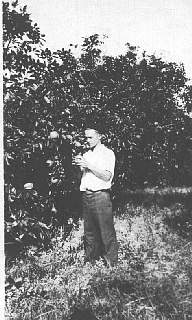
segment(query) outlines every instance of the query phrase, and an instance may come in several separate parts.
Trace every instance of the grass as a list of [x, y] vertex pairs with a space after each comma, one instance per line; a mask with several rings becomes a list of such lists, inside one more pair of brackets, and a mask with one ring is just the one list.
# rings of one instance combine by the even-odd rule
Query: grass
[[[185, 320], [192, 319], [192, 245], [190, 235], [192, 231], [192, 224], [189, 213], [180, 203], [170, 207], [158, 207], [157, 204], [146, 207], [142, 205], [124, 204], [116, 213], [115, 224], [119, 245], [119, 260], [118, 265], [110, 269], [104, 266], [100, 260], [94, 266], [88, 263], [83, 266], [83, 225], [81, 219], [78, 226], [74, 225], [73, 231], [65, 242], [60, 233], [52, 240], [54, 249], [42, 252], [38, 252], [31, 248], [25, 258], [17, 260], [6, 268], [7, 277], [15, 279], [15, 284], [9, 286], [6, 291], [6, 319], [23, 320], [61, 320], [69, 319], [75, 310], [90, 310], [99, 320]], [[184, 225], [180, 224], [187, 217]]]
[[152, 187], [154, 188], [137, 189], [133, 191], [128, 189], [115, 193], [114, 205], [116, 209], [123, 204], [122, 203], [126, 204], [127, 202], [132, 203], [136, 205], [143, 205], [146, 207], [150, 207], [152, 204], [157, 205], [161, 208], [164, 207], [169, 207], [178, 203], [182, 204], [191, 208], [192, 208], [192, 187], [170, 187], [162, 188]]

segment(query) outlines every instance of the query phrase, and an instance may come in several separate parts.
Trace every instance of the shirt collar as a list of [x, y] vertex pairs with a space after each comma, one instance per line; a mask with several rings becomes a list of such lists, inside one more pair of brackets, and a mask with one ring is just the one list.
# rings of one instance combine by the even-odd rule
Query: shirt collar
[[92, 151], [92, 152], [100, 150], [103, 146], [103, 144], [101, 143], [97, 145], [92, 149], [89, 150]]

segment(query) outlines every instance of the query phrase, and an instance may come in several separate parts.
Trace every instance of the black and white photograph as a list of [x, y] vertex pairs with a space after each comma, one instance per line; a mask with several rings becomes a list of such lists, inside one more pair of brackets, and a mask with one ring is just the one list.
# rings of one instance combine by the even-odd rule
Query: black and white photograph
[[2, 221], [2, 261], [3, 289], [0, 300], [4, 301], [1, 315], [6, 320], [192, 320], [192, 0], [2, 0], [3, 95], [2, 148], [3, 183], [2, 198], [4, 215]]

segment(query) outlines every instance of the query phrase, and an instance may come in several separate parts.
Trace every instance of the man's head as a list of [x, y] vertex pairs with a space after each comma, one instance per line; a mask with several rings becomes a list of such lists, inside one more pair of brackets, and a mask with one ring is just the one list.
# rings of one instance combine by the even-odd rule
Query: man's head
[[90, 148], [94, 148], [96, 146], [101, 143], [101, 138], [102, 136], [97, 129], [90, 128], [86, 128], [85, 131], [85, 136], [88, 144]]

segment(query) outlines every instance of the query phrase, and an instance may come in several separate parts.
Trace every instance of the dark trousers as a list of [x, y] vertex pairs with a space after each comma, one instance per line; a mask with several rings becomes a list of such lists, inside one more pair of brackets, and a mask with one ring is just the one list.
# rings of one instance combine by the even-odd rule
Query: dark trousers
[[111, 265], [117, 264], [118, 254], [118, 248], [115, 229], [113, 219], [112, 205], [109, 192], [105, 191], [100, 191], [98, 192], [93, 192], [88, 194], [84, 191], [82, 196], [83, 204], [84, 231], [85, 241], [85, 250], [86, 260], [91, 261], [97, 260], [100, 257], [104, 257], [105, 261]]

